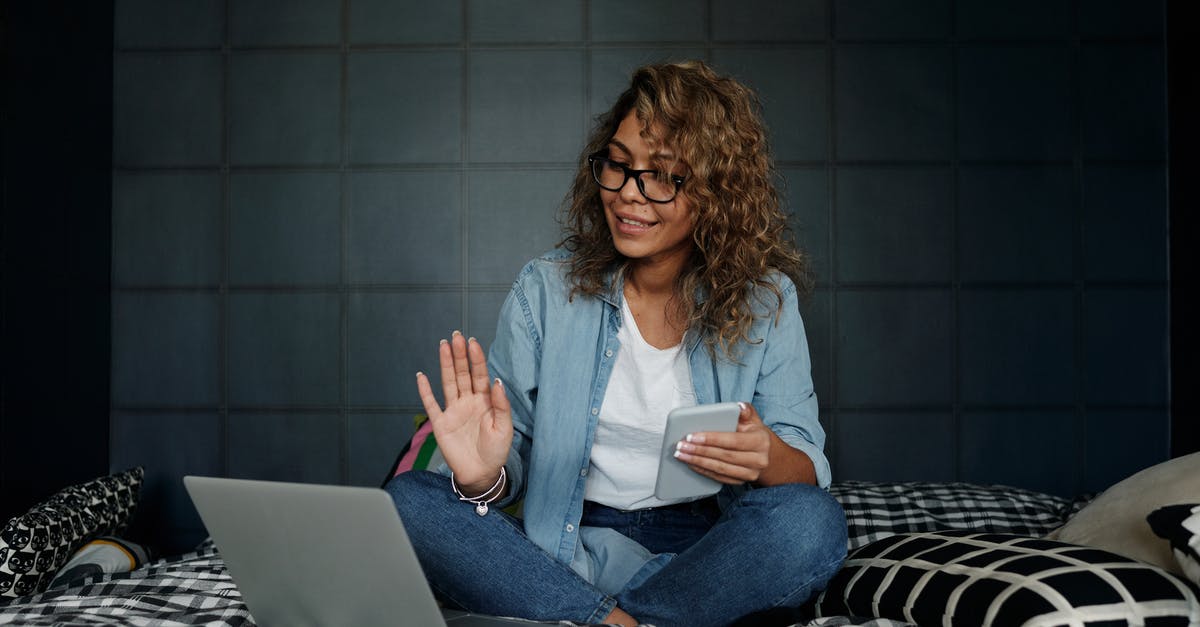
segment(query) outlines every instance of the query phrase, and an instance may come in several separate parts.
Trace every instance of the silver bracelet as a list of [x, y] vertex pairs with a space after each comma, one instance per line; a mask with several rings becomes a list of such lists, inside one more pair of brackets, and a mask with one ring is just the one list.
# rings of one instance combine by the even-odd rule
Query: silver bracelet
[[470, 502], [476, 506], [475, 511], [480, 516], [484, 516], [489, 512], [488, 504], [496, 501], [501, 497], [506, 481], [506, 469], [503, 465], [499, 477], [493, 486], [483, 493], [475, 497], [468, 497], [463, 494], [455, 481], [453, 471], [451, 471], [450, 477], [452, 489], [460, 501]]

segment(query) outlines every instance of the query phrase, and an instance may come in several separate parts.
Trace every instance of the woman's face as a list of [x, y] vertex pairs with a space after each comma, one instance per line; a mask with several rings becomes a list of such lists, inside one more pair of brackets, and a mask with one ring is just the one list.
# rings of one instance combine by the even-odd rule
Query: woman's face
[[[682, 265], [693, 247], [692, 238], [694, 215], [691, 204], [682, 189], [671, 201], [664, 203], [649, 202], [642, 194], [633, 178], [629, 178], [619, 191], [611, 191], [601, 188], [599, 192], [615, 247], [623, 256], [636, 260], [654, 263], [677, 261]], [[686, 175], [686, 166], [681, 162], [677, 162], [669, 147], [661, 146], [655, 153], [640, 135], [641, 123], [636, 116], [636, 112], [631, 111], [620, 124], [608, 147], [607, 158], [633, 169], [669, 170], [671, 174]]]

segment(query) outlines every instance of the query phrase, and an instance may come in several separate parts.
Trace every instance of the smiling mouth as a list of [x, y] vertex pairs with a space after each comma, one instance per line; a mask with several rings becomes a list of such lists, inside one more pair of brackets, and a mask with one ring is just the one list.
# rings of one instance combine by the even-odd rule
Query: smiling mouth
[[634, 220], [628, 218], [620, 217], [619, 221], [625, 224], [633, 225], [634, 226], [647, 228], [651, 226], [651, 224]]

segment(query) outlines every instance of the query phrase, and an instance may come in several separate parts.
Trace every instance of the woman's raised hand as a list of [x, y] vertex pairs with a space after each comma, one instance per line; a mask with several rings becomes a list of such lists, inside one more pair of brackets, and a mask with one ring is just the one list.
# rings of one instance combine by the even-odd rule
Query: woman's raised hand
[[445, 403], [444, 411], [439, 405], [426, 375], [417, 372], [417, 387], [423, 405], [430, 419], [439, 448], [455, 476], [455, 480], [464, 493], [470, 495], [483, 493], [496, 483], [511, 447], [513, 430], [510, 405], [501, 381], [490, 380], [483, 348], [474, 338], [466, 339], [456, 330], [450, 341], [442, 340], [439, 349], [440, 370]]

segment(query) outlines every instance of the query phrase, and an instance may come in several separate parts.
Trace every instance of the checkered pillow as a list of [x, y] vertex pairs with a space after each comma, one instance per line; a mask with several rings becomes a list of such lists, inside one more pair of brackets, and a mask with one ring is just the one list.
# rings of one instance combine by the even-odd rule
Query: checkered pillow
[[937, 483], [915, 482], [880, 483], [861, 481], [845, 481], [832, 484], [830, 492], [842, 505], [846, 515], [849, 534], [848, 543], [851, 550], [888, 536], [901, 533], [958, 529], [1040, 536], [1061, 525], [1091, 499], [1087, 496], [1072, 500], [1032, 491], [1004, 486], [987, 486], [963, 483]]
[[1200, 587], [1200, 504], [1179, 504], [1163, 507], [1154, 511], [1146, 518], [1156, 536], [1169, 540], [1173, 555], [1183, 574], [1196, 585]]
[[144, 470], [138, 467], [118, 474], [102, 477], [64, 489], [22, 514], [11, 519], [0, 533], [0, 597], [17, 597], [45, 590], [56, 572], [77, 549], [96, 536], [116, 533], [125, 527], [138, 501]]
[[1200, 601], [1185, 582], [1159, 568], [1097, 549], [1017, 535], [950, 531], [894, 535], [851, 552], [844, 566], [817, 600], [818, 616], [848, 615], [875, 616], [925, 625], [1017, 625], [1039, 627], [1111, 624], [1195, 624], [1200, 622]]

